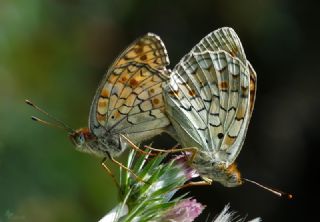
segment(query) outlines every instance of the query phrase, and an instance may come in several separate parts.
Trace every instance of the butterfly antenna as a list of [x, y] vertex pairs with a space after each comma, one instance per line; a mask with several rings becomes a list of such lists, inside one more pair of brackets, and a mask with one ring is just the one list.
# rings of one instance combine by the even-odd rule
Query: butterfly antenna
[[31, 116], [31, 118], [32, 120], [40, 123], [40, 124], [56, 128], [64, 129], [65, 131], [65, 128], [63, 126], [49, 122], [46, 121], [34, 116]]
[[44, 125], [48, 125], [49, 126], [58, 128], [63, 129], [69, 132], [69, 133], [73, 133], [74, 131], [73, 129], [60, 120], [54, 117], [47, 112], [43, 110], [43, 109], [39, 107], [29, 100], [26, 99], [25, 101], [26, 103], [27, 104], [31, 106], [40, 112], [47, 116], [51, 119], [57, 123], [51, 123], [36, 117], [32, 116], [31, 119], [40, 123]]
[[243, 180], [253, 184], [257, 185], [257, 186], [269, 191], [280, 197], [283, 197], [288, 199], [292, 199], [294, 195], [286, 193], [282, 191], [277, 190], [263, 185], [255, 181], [249, 179], [243, 178], [242, 178]]

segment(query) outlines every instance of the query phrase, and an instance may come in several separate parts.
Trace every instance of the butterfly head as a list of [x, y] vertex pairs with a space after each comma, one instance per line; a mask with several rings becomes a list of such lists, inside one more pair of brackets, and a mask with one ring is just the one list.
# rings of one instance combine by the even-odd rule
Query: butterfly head
[[235, 164], [231, 164], [229, 167], [225, 167], [224, 164], [218, 164], [214, 166], [213, 178], [211, 178], [215, 181], [220, 182], [223, 186], [230, 187], [235, 187], [241, 185], [243, 182], [241, 175]]
[[81, 151], [86, 147], [87, 143], [93, 140], [94, 138], [94, 136], [93, 136], [88, 128], [81, 128], [69, 134], [69, 137], [74, 145], [75, 145], [77, 149]]

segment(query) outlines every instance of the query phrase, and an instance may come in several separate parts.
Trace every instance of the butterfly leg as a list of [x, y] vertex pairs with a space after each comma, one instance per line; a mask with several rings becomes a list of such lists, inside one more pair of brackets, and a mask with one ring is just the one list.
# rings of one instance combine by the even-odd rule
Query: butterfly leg
[[147, 182], [142, 179], [142, 178], [137, 175], [130, 169], [124, 165], [123, 164], [112, 157], [110, 156], [111, 161], [113, 161], [115, 163], [120, 167], [129, 172], [140, 182], [147, 183]]
[[204, 180], [200, 181], [192, 182], [189, 182], [183, 185], [178, 187], [177, 189], [181, 189], [194, 186], [208, 186], [212, 184], [212, 182]]
[[101, 163], [102, 166], [105, 170], [111, 177], [118, 188], [120, 191], [120, 186], [118, 182], [115, 177], [115, 176], [106, 164], [106, 162], [105, 164], [106, 158], [103, 158], [102, 162]]
[[129, 144], [131, 148], [132, 148], [138, 152], [144, 155], [153, 156], [155, 156], [155, 154], [152, 154], [148, 152], [146, 152], [143, 150], [142, 150], [137, 146], [128, 138], [122, 134], [120, 134], [120, 139], [122, 142], [121, 138], [122, 138], [126, 141], [125, 142]]
[[188, 163], [191, 164], [192, 164], [193, 161], [195, 157], [198, 152], [198, 148], [194, 147], [180, 148], [175, 148], [176, 146], [171, 149], [165, 150], [166, 149], [161, 149], [153, 148], [149, 146], [144, 146], [147, 148], [153, 151], [159, 152], [162, 153], [169, 153], [186, 152], [190, 152], [192, 154], [190, 158], [188, 159]]

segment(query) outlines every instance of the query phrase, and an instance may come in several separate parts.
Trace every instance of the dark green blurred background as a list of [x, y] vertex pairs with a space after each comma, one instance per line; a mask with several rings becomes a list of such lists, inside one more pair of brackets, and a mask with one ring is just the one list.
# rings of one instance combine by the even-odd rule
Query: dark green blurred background
[[[0, 0], [0, 221], [96, 221], [117, 203], [117, 192], [111, 180], [101, 168], [99, 159], [76, 152], [64, 132], [40, 126], [28, 119], [37, 112], [24, 104], [24, 99], [29, 98], [75, 128], [87, 125], [89, 107], [97, 86], [106, 69], [120, 52], [137, 37], [147, 32], [159, 34], [166, 45], [171, 61], [171, 68], [204, 36], [218, 27], [229, 26], [235, 29], [243, 42], [248, 58], [256, 69], [258, 77], [258, 90], [255, 110], [244, 147], [237, 161], [244, 176], [295, 194], [293, 201], [283, 200], [250, 184], [231, 189], [216, 184], [212, 187], [198, 187], [190, 189], [190, 194], [208, 206], [201, 221], [209, 214], [214, 215], [228, 203], [242, 215], [248, 214], [249, 218], [260, 216], [266, 221], [284, 221], [316, 219], [316, 207], [309, 202], [317, 197], [319, 170], [318, 163], [320, 107], [319, 92], [320, 73], [319, 68], [319, 40], [318, 7], [310, 1], [245, 0], [193, 1], [163, 1], [50, 0]], [[167, 147], [173, 142], [167, 143], [157, 145]]]

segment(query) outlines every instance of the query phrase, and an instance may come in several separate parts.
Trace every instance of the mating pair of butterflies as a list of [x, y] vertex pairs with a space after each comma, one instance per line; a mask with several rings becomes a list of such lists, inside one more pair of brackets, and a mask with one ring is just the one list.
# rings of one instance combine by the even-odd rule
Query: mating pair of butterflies
[[96, 93], [91, 106], [89, 117], [89, 128], [83, 128], [75, 131], [70, 129], [70, 136], [79, 151], [93, 153], [102, 157], [108, 156], [112, 158], [121, 154], [125, 148], [121, 135], [125, 135], [135, 144], [166, 131], [172, 136], [184, 147], [193, 147], [196, 151], [191, 161], [193, 166], [207, 184], [216, 181], [226, 186], [239, 186], [243, 181], [238, 171], [233, 163], [241, 150], [253, 109], [256, 90], [256, 73], [246, 58], [241, 42], [233, 29], [225, 27], [214, 31], [202, 39], [189, 53], [185, 55], [172, 71], [166, 68], [169, 64], [169, 60], [165, 46], [158, 36], [150, 33], [136, 40], [116, 59], [105, 75]]

